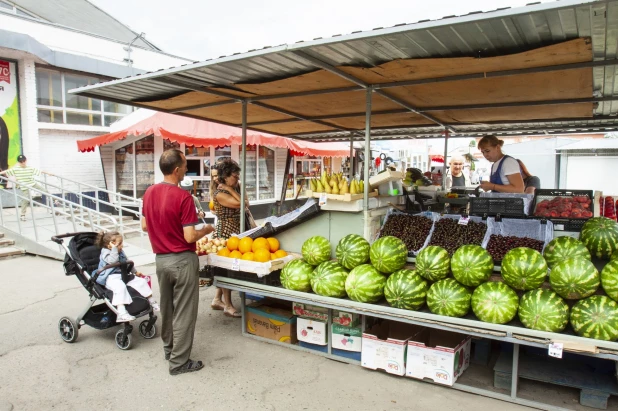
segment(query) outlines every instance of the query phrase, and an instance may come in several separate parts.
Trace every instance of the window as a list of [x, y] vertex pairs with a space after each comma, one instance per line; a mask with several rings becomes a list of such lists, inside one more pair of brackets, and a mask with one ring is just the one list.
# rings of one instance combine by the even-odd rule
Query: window
[[250, 201], [274, 199], [275, 195], [274, 189], [275, 183], [275, 151], [264, 146], [247, 146], [246, 161], [245, 189], [247, 197]]
[[38, 121], [43, 123], [72, 124], [91, 126], [108, 126], [134, 110], [129, 106], [94, 99], [67, 93], [72, 89], [98, 83], [105, 80], [100, 78], [39, 68], [36, 69], [37, 103]]
[[126, 195], [131, 197], [142, 198], [147, 188], [153, 184], [155, 179], [154, 172], [154, 136], [151, 135], [124, 146], [115, 150], [115, 169], [116, 191], [121, 194]]

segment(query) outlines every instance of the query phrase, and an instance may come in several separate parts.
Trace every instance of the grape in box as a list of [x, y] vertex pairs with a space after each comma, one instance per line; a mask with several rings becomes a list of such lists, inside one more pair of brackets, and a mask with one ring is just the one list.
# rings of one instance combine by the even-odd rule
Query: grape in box
[[557, 196], [550, 200], [546, 199], [537, 203], [535, 210], [534, 215], [539, 217], [554, 218], [589, 218], [593, 216], [591, 199], [586, 196], [574, 196], [570, 197], [564, 196]]

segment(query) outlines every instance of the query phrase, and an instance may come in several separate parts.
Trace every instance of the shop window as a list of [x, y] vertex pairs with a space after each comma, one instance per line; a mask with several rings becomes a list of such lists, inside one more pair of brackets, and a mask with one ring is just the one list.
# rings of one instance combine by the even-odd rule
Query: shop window
[[163, 142], [163, 150], [165, 151], [171, 149], [176, 149], [180, 150], [180, 145], [179, 143], [170, 141], [171, 140], [164, 139]]
[[247, 146], [246, 163], [245, 188], [247, 197], [250, 201], [274, 199], [275, 195], [274, 189], [275, 185], [275, 151], [265, 146]]
[[133, 143], [132, 143], [115, 150], [115, 170], [116, 190], [118, 193], [132, 197], [134, 196], [134, 160], [135, 160]]
[[135, 142], [136, 162], [136, 198], [142, 198], [148, 187], [154, 184], [155, 180], [154, 167], [154, 136], [151, 135]]

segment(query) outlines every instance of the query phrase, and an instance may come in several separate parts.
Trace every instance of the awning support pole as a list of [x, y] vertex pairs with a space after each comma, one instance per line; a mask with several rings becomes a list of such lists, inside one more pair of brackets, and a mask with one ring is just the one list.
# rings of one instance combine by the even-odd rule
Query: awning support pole
[[369, 165], [371, 161], [370, 136], [371, 136], [371, 121], [372, 99], [373, 87], [369, 86], [366, 90], [366, 113], [365, 136], [365, 148], [364, 171], [363, 175], [364, 179], [364, 195], [363, 206], [365, 213], [368, 212], [369, 190], [370, 190], [369, 183]]
[[350, 138], [350, 147], [349, 166], [349, 176], [350, 182], [352, 181], [354, 173], [354, 153], [353, 144], [354, 140], [352, 135]]
[[241, 156], [241, 192], [240, 225], [240, 233], [245, 232], [245, 207], [244, 207], [246, 196], [246, 160], [247, 116], [247, 101], [242, 99], [242, 133]]
[[448, 150], [449, 130], [445, 128], [444, 153], [444, 167], [442, 175], [442, 180], [441, 189], [445, 191], [446, 180], [447, 160]]

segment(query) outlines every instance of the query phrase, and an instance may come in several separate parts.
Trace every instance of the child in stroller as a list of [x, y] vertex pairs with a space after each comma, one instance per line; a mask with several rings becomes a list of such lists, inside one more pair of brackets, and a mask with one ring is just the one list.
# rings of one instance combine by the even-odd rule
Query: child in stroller
[[123, 239], [121, 234], [117, 232], [102, 232], [97, 236], [96, 243], [101, 249], [100, 262], [97, 270], [99, 274], [96, 280], [99, 284], [105, 287], [113, 292], [112, 304], [116, 307], [119, 314], [115, 322], [126, 322], [135, 320], [135, 317], [128, 313], [124, 305], [130, 305], [133, 301], [127, 289], [127, 285], [131, 287], [148, 300], [153, 310], [156, 312], [160, 311], [159, 305], [153, 297], [151, 289], [141, 273], [137, 272], [135, 268], [130, 269], [132, 276], [127, 278], [128, 282], [124, 282], [122, 276], [121, 267], [105, 268], [105, 266], [114, 264], [122, 261], [126, 261], [126, 256], [123, 250]]

